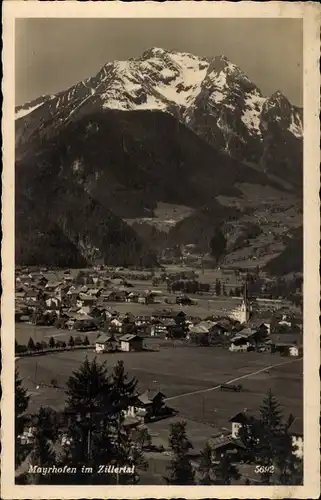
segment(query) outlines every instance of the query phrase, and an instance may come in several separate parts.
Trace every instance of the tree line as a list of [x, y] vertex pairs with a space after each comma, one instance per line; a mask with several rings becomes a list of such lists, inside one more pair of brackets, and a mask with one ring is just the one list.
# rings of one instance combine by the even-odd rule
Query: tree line
[[202, 283], [201, 283], [197, 281], [185, 281], [182, 280], [178, 281], [174, 281], [170, 283], [169, 282], [170, 291], [174, 292], [179, 291], [183, 293], [196, 294], [194, 293], [202, 292], [206, 293], [210, 291], [210, 284]]
[[227, 291], [227, 288], [224, 282], [217, 278], [213, 284], [199, 282], [195, 280], [178, 280], [169, 282], [167, 286], [169, 292], [179, 292], [188, 294], [205, 293], [209, 293], [212, 289], [216, 296], [233, 296], [240, 297], [244, 291], [244, 286], [240, 287], [229, 287], [229, 291]]
[[28, 345], [17, 343], [19, 342], [15, 341], [15, 354], [21, 354], [27, 352], [35, 352], [48, 349], [62, 348], [78, 346], [89, 346], [90, 343], [87, 335], [83, 338], [79, 336], [74, 337], [71, 335], [67, 343], [63, 341], [57, 341], [51, 336], [48, 342], [42, 340], [41, 342], [35, 342], [31, 336], [26, 344]]

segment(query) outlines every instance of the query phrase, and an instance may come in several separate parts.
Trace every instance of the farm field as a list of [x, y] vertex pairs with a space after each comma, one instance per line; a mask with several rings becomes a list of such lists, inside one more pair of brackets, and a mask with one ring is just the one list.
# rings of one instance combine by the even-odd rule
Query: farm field
[[[300, 420], [303, 416], [303, 373], [302, 360], [263, 353], [234, 353], [218, 348], [181, 347], [163, 347], [157, 352], [108, 353], [99, 355], [99, 359], [107, 362], [111, 369], [119, 359], [123, 359], [130, 375], [138, 378], [140, 391], [151, 388], [162, 391], [166, 395], [168, 404], [179, 411], [179, 416], [196, 425], [194, 441], [203, 441], [204, 425], [209, 426], [209, 432], [214, 433], [213, 428], [230, 428], [229, 420], [236, 412], [258, 408], [267, 392], [270, 388], [282, 405], [285, 416], [291, 413]], [[67, 379], [86, 357], [93, 359], [96, 355], [94, 351], [89, 349], [85, 351], [70, 351], [35, 357], [24, 357], [15, 362], [31, 396], [29, 411], [34, 411], [41, 405], [48, 405], [58, 409], [63, 408], [65, 396], [63, 390]], [[151, 429], [157, 433], [162, 441], [166, 442], [171, 418], [150, 424]], [[234, 381], [243, 385], [243, 391], [238, 393], [219, 391], [219, 384]], [[61, 389], [54, 389], [41, 384], [50, 384], [51, 379], [56, 379]]]
[[[197, 303], [192, 305], [185, 305], [183, 306], [176, 304], [156, 303], [148, 305], [133, 303], [128, 303], [124, 302], [120, 303], [110, 303], [111, 308], [116, 311], [122, 313], [131, 313], [134, 315], [143, 315], [150, 316], [156, 310], [167, 309], [178, 312], [183, 310], [187, 316], [200, 317], [202, 320], [209, 316], [219, 314], [224, 315], [241, 303], [242, 299], [224, 298], [214, 298], [209, 296], [205, 298], [198, 295], [193, 295], [189, 294], [189, 297]], [[164, 294], [162, 297], [167, 297], [173, 301], [175, 301], [175, 294]]]

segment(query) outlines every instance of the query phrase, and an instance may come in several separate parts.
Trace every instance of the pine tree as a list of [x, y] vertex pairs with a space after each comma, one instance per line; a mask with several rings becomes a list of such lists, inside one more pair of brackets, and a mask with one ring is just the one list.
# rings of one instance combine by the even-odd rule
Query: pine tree
[[138, 382], [137, 379], [133, 378], [129, 381], [128, 374], [125, 370], [123, 361], [119, 360], [115, 366], [112, 375], [112, 381], [115, 392], [119, 399], [124, 398], [132, 398], [136, 394], [136, 390]]
[[[62, 465], [77, 466], [77, 471], [81, 471], [81, 466], [92, 467], [97, 472], [97, 463], [121, 466], [135, 465], [135, 475], [122, 474], [118, 475], [114, 474], [80, 474], [74, 477], [69, 480], [81, 484], [135, 484], [139, 478], [136, 470], [147, 467], [140, 445], [132, 440], [131, 430], [124, 425], [124, 414], [131, 396], [135, 391], [137, 383], [135, 379], [129, 381], [122, 362], [117, 364], [112, 375], [109, 378], [106, 363], [100, 364], [95, 359], [90, 362], [86, 359], [82, 366], [70, 377], [67, 383], [67, 402], [65, 413], [68, 419], [69, 436], [72, 444], [66, 448], [61, 459]], [[68, 477], [63, 480], [68, 481]]]
[[210, 241], [209, 245], [211, 254], [215, 260], [217, 264], [220, 259], [225, 251], [227, 242], [225, 237], [221, 230], [217, 227], [214, 232], [213, 236]]
[[49, 348], [54, 348], [56, 344], [55, 345], [55, 341], [53, 337], [50, 337], [49, 342]]
[[[283, 417], [280, 409], [280, 405], [270, 390], [264, 399], [260, 409], [260, 419], [262, 426], [262, 431], [259, 437], [260, 449], [260, 453], [257, 462], [264, 466], [269, 466], [273, 465], [280, 447], [280, 440], [282, 421]], [[271, 473], [265, 471], [261, 476], [263, 483], [270, 484]]]
[[36, 342], [35, 346], [35, 350], [38, 351], [39, 351], [43, 348], [42, 347], [40, 342]]
[[85, 338], [83, 342], [84, 347], [85, 346], [88, 346], [90, 343], [88, 337], [89, 336], [85, 336]]
[[27, 345], [28, 350], [32, 351], [35, 350], [35, 344], [32, 338], [33, 337], [30, 337]]
[[25, 457], [27, 453], [18, 436], [20, 436], [23, 432], [27, 422], [26, 411], [28, 407], [29, 401], [29, 397], [26, 390], [22, 385], [22, 380], [20, 379], [18, 370], [16, 368], [15, 373], [15, 462], [16, 468], [21, 464]]
[[69, 348], [70, 347], [73, 347], [75, 344], [73, 336], [70, 336], [68, 343]]
[[[131, 432], [124, 425], [124, 411], [132, 402], [136, 394], [137, 382], [136, 378], [129, 379], [128, 375], [125, 370], [123, 361], [118, 361], [114, 368], [112, 375], [112, 400], [115, 413], [114, 423], [116, 443], [116, 464], [123, 465], [135, 464], [136, 469], [146, 469], [147, 464], [144, 459], [142, 449], [137, 441], [134, 443], [132, 439]], [[137, 473], [134, 477], [123, 474], [117, 478], [117, 482], [121, 484], [136, 483], [139, 478]]]
[[280, 405], [270, 389], [267, 395], [263, 400], [263, 402], [260, 408], [260, 417], [265, 429], [271, 430], [273, 433], [279, 430], [283, 421], [282, 411], [281, 413]]
[[90, 363], [87, 357], [84, 362], [69, 378], [67, 382], [67, 408], [82, 415], [99, 413], [103, 411], [107, 411], [107, 403], [110, 403], [111, 384], [109, 383], [106, 363], [99, 364], [95, 358]]
[[[270, 466], [275, 466], [277, 457], [281, 450], [283, 439], [284, 429], [283, 416], [278, 402], [270, 389], [266, 397], [265, 397], [259, 410], [260, 415], [257, 427], [256, 438], [258, 443], [257, 452], [257, 463], [268, 468]], [[268, 471], [261, 474], [261, 479], [263, 484], [270, 484], [272, 473]]]
[[194, 484], [194, 472], [191, 465], [189, 457], [189, 451], [192, 447], [191, 443], [188, 439], [186, 433], [186, 422], [182, 421], [171, 424], [171, 429], [169, 439], [169, 445], [174, 455], [171, 464], [168, 468], [170, 474], [166, 481], [170, 484], [182, 485], [189, 484]]
[[114, 479], [112, 475], [86, 474], [80, 474], [81, 466], [92, 467], [96, 470], [95, 464], [100, 463], [111, 464], [115, 454], [115, 448], [111, 426], [114, 416], [114, 410], [112, 402], [113, 388], [108, 376], [106, 363], [98, 364], [96, 358], [90, 362], [86, 358], [83, 364], [69, 378], [67, 382], [67, 400], [65, 411], [68, 422], [68, 433], [72, 444], [65, 449], [62, 459], [62, 463], [76, 468], [78, 472], [77, 477], [69, 478], [72, 483], [76, 481], [80, 484], [111, 484]]
[[217, 279], [215, 285], [215, 292], [216, 296], [220, 296], [221, 294], [221, 284], [220, 280]]

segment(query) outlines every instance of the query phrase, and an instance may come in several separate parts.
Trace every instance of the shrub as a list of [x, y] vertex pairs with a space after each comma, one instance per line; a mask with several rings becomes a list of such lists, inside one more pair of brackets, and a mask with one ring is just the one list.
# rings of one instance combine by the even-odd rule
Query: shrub
[[78, 345], [83, 345], [83, 341], [81, 337], [77, 335], [74, 340], [74, 345], [80, 346]]
[[27, 346], [23, 345], [21, 345], [16, 342], [15, 351], [16, 354], [21, 353], [23, 353], [27, 351]]

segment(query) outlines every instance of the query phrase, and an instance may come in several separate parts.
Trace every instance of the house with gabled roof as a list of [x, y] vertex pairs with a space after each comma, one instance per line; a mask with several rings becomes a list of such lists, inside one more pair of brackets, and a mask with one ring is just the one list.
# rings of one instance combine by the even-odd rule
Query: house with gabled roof
[[175, 327], [176, 325], [174, 319], [169, 318], [171, 319], [154, 319], [152, 322], [150, 329], [150, 335], [153, 336], [165, 337], [170, 333], [171, 329]]
[[110, 352], [114, 352], [118, 350], [119, 344], [119, 342], [113, 334], [105, 333], [100, 333], [97, 338], [95, 344], [95, 351], [98, 353]]
[[120, 347], [121, 351], [127, 352], [134, 351], [142, 351], [143, 349], [143, 338], [135, 334], [125, 334], [127, 335], [122, 335], [119, 339], [120, 343]]
[[97, 329], [94, 324], [93, 321], [94, 318], [87, 314], [82, 314], [78, 312], [79, 310], [76, 312], [68, 312], [64, 314], [68, 317], [69, 317], [68, 321], [66, 322], [66, 326], [70, 329], [78, 328], [76, 329], [78, 330], [95, 329]]
[[148, 389], [143, 393], [139, 395], [135, 398], [135, 402], [133, 403], [133, 407], [130, 411], [134, 411], [136, 415], [138, 414], [143, 417], [144, 421], [149, 421], [156, 417], [164, 416], [163, 415], [166, 411], [165, 399], [166, 397], [161, 391], [157, 390]]
[[45, 300], [45, 313], [56, 313], [58, 317], [60, 315], [61, 303], [62, 305], [61, 300], [60, 300], [56, 297], [49, 297], [49, 298]]
[[241, 459], [242, 455], [242, 451], [245, 450], [245, 445], [238, 439], [223, 433], [219, 435], [211, 437], [208, 441], [208, 443], [211, 449], [213, 462], [220, 461], [221, 458], [227, 454], [232, 457], [233, 461], [237, 461]]

